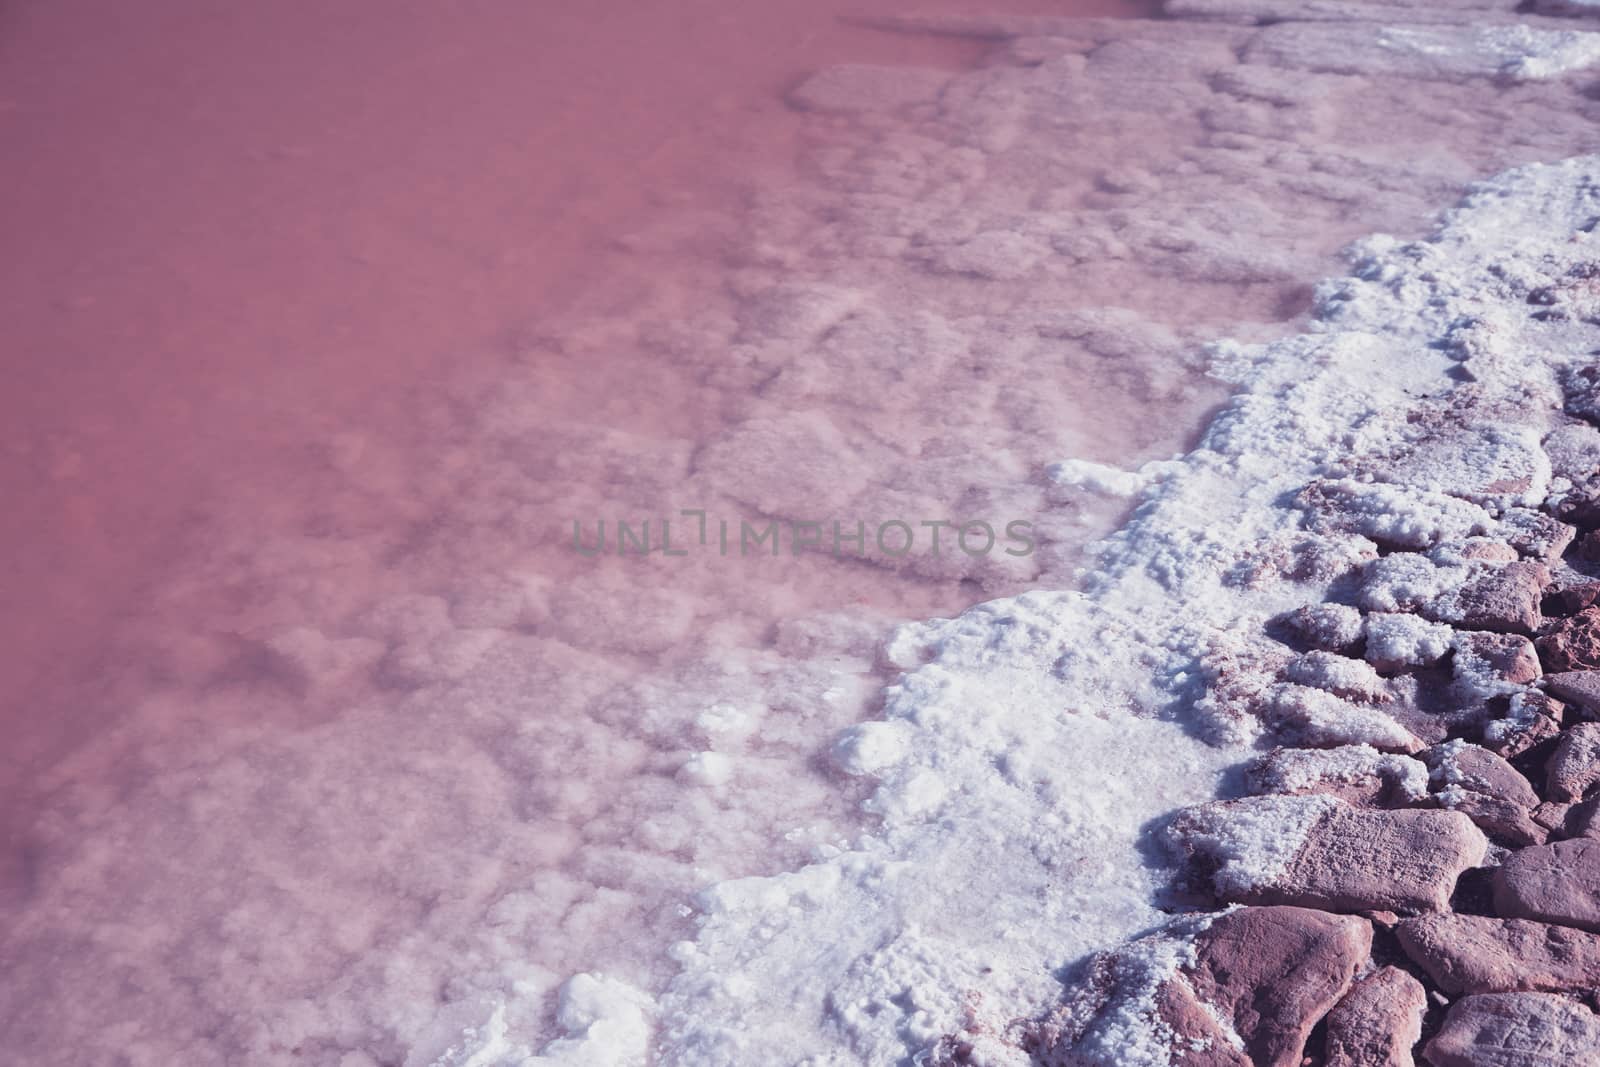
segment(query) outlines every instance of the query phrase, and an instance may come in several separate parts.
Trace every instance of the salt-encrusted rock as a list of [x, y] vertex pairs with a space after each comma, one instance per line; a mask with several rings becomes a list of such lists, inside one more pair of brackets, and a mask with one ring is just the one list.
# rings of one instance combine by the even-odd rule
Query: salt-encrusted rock
[[1600, 62], [1600, 42], [1583, 33], [1542, 31], [1522, 27], [1444, 26], [1390, 26], [1377, 23], [1285, 23], [1265, 29], [1253, 39], [1244, 52], [1245, 61], [1290, 69], [1349, 75], [1393, 75], [1433, 80], [1458, 81], [1489, 77], [1516, 81], [1553, 77]]
[[1349, 605], [1322, 603], [1303, 606], [1278, 617], [1275, 621], [1292, 639], [1309, 648], [1348, 655], [1360, 645], [1363, 635], [1363, 619], [1359, 611]]
[[1509, 694], [1537, 679], [1541, 673], [1540, 661], [1533, 642], [1519, 634], [1466, 631], [1457, 635], [1454, 644], [1453, 672], [1457, 688], [1465, 695], [1482, 699]]
[[1372, 930], [1367, 920], [1292, 907], [1261, 907], [1236, 910], [1199, 923], [1185, 921], [1172, 930], [1095, 957], [1081, 981], [1069, 989], [1060, 1008], [1026, 1027], [1028, 1045], [1041, 1050], [1047, 1062], [1162, 1062], [1191, 1067], [1300, 1067], [1307, 1039], [1318, 1021], [1344, 995], [1371, 948]]
[[1541, 801], [1538, 794], [1524, 776], [1500, 756], [1462, 740], [1454, 740], [1430, 749], [1420, 755], [1430, 768], [1432, 783], [1439, 788], [1456, 788], [1498, 797], [1529, 811]]
[[1446, 540], [1461, 539], [1488, 531], [1495, 522], [1482, 507], [1444, 494], [1386, 484], [1339, 479], [1309, 482], [1296, 496], [1293, 503], [1306, 514], [1306, 526], [1315, 533], [1359, 534], [1386, 548], [1406, 550], [1426, 549]]
[[1561, 992], [1600, 987], [1600, 934], [1534, 921], [1448, 913], [1403, 919], [1395, 929], [1401, 948], [1448, 994], [1532, 991]]
[[1431, 666], [1445, 657], [1453, 647], [1455, 632], [1447, 625], [1426, 620], [1415, 614], [1375, 612], [1364, 619], [1364, 634], [1366, 641], [1364, 656], [1379, 671], [1392, 672], [1408, 668]]
[[1283, 672], [1286, 679], [1297, 684], [1323, 690], [1345, 699], [1370, 704], [1387, 703], [1391, 698], [1384, 680], [1368, 662], [1323, 651], [1312, 651], [1296, 657], [1286, 664]]
[[1420, 1038], [1427, 1001], [1426, 990], [1418, 980], [1397, 967], [1385, 966], [1357, 982], [1328, 1015], [1324, 1059], [1325, 1067], [1414, 1067], [1412, 1050]]
[[1589, 607], [1568, 618], [1562, 619], [1548, 632], [1535, 642], [1544, 668], [1553, 672], [1579, 671], [1600, 668], [1600, 608]]
[[1424, 1060], [1433, 1067], [1597, 1067], [1600, 1063], [1600, 1018], [1582, 1004], [1558, 995], [1543, 993], [1509, 993], [1469, 996], [1453, 1004], [1440, 1031], [1424, 1049]]
[[1472, 577], [1459, 588], [1423, 608], [1423, 614], [1464, 628], [1533, 635], [1539, 628], [1542, 618], [1540, 607], [1544, 588], [1549, 583], [1549, 571], [1542, 563], [1516, 562], [1486, 569]]
[[1569, 414], [1593, 423], [1600, 423], [1600, 369], [1591, 364], [1581, 364], [1567, 369], [1560, 376], [1559, 382], [1564, 395], [1564, 410]]
[[1557, 736], [1564, 714], [1564, 705], [1542, 692], [1531, 690], [1512, 696], [1507, 716], [1487, 723], [1484, 728], [1483, 747], [1507, 759], [1513, 758]]
[[1511, 508], [1504, 512], [1494, 534], [1524, 557], [1548, 564], [1555, 564], [1577, 533], [1572, 525], [1538, 511], [1526, 508]]
[[1464, 814], [1493, 838], [1518, 846], [1540, 843], [1546, 839], [1546, 831], [1531, 819], [1531, 811], [1541, 800], [1528, 780], [1501, 757], [1479, 746], [1456, 740], [1425, 751], [1420, 755], [1430, 768], [1430, 780], [1436, 790], [1435, 798], [1441, 806]]
[[1448, 557], [1432, 558], [1417, 553], [1393, 553], [1363, 566], [1358, 597], [1362, 608], [1376, 612], [1415, 612], [1432, 621], [1448, 623], [1459, 628], [1533, 635], [1541, 623], [1540, 604], [1551, 574], [1543, 563], [1524, 561], [1504, 563]]
[[1422, 762], [1406, 756], [1382, 752], [1363, 744], [1327, 749], [1278, 748], [1256, 759], [1246, 772], [1247, 788], [1254, 794], [1306, 795], [1315, 794], [1330, 795], [1357, 807], [1398, 807], [1424, 800], [1428, 793], [1428, 769]]
[[1522, 849], [1510, 855], [1493, 874], [1494, 909], [1504, 917], [1529, 919], [1600, 932], [1600, 839], [1578, 838]]
[[1578, 708], [1592, 716], [1600, 715], [1600, 671], [1574, 671], [1546, 675], [1544, 688], [1554, 697]]
[[1467, 422], [1459, 412], [1451, 412], [1441, 419], [1410, 423], [1407, 430], [1416, 434], [1384, 455], [1367, 455], [1357, 461], [1363, 471], [1380, 481], [1397, 483], [1418, 490], [1435, 491], [1497, 508], [1542, 501], [1549, 486], [1550, 464], [1540, 444], [1539, 434], [1531, 427], [1484, 421], [1479, 417]]
[[1600, 723], [1587, 722], [1575, 725], [1564, 732], [1546, 764], [1546, 793], [1551, 801], [1571, 803], [1578, 801], [1600, 780]]
[[1326, 795], [1253, 797], [1202, 805], [1181, 811], [1168, 829], [1169, 840], [1188, 858], [1191, 876], [1206, 879], [1220, 901], [1259, 904], [1287, 904], [1347, 912], [1386, 910], [1404, 914], [1445, 909], [1459, 873], [1482, 862], [1488, 848], [1485, 836], [1467, 817], [1456, 812], [1433, 810], [1360, 810]]
[[1328, 747], [1352, 744], [1366, 744], [1385, 751], [1412, 753], [1425, 747], [1424, 742], [1380, 706], [1349, 700], [1326, 690], [1298, 684], [1281, 684], [1272, 687], [1262, 709], [1268, 721], [1289, 739], [1302, 745]]

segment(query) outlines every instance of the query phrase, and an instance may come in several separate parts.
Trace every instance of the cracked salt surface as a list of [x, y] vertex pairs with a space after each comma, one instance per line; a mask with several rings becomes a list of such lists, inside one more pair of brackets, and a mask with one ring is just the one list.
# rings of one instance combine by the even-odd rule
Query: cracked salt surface
[[[1377, 229], [1415, 230], [1469, 178], [1582, 148], [1597, 108], [1577, 84], [1508, 82], [1507, 63], [1530, 75], [1589, 55], [1569, 37], [1513, 34], [1450, 56], [1369, 50], [1375, 34], [1292, 26], [988, 19], [943, 27], [1002, 39], [991, 62], [967, 74], [855, 68], [800, 87], [807, 141], [797, 170], [766, 177], [721, 210], [636, 235], [615, 284], [524, 340], [519, 363], [460, 378], [416, 400], [414, 438], [331, 434], [297, 493], [221, 500], [108, 658], [122, 669], [87, 695], [111, 708], [93, 737], [29, 777], [28, 884], [5, 901], [0, 1011], [12, 1049], [35, 1062], [437, 1064], [584, 1063], [899, 1063], [957, 1027], [1046, 1003], [1060, 966], [1160, 921], [1146, 829], [1178, 805], [1212, 797], [1251, 729], [1195, 696], [1227, 666], [1228, 637], [1295, 603], [1358, 544], [1307, 533], [1281, 498], [1354, 440], [1395, 446], [1405, 410], [1457, 366], [1441, 348], [1436, 295], [1369, 241], [1364, 280], [1325, 288], [1318, 332], [1268, 346], [1198, 347], [1213, 336], [1274, 336], [1346, 239]], [[1042, 535], [1037, 555], [782, 560], [759, 578], [718, 555], [583, 558], [570, 550], [566, 521], [677, 515], [684, 506], [738, 518], [1027, 516]], [[1545, 231], [1505, 208], [1532, 241], [1565, 237], [1571, 166], [1549, 178]], [[1223, 389], [1199, 377], [1207, 362], [1238, 390], [1194, 453], [1169, 460]], [[1094, 504], [1084, 486], [1118, 497], [1147, 490], [1133, 522], [1078, 564], [1124, 504]], [[892, 622], [1033, 585], [1045, 588], [889, 633]], [[1241, 877], [1272, 866], [1271, 833], [1236, 846]], [[1441, 507], [1402, 524], [1420, 537], [1471, 520]], [[1495, 374], [1506, 357], [1489, 329], [1472, 369]], [[1440, 272], [1476, 254], [1461, 236], [1438, 248]], [[1394, 635], [1395, 654], [1422, 655], [1428, 634]], [[1487, 40], [1452, 27], [1430, 41]]]

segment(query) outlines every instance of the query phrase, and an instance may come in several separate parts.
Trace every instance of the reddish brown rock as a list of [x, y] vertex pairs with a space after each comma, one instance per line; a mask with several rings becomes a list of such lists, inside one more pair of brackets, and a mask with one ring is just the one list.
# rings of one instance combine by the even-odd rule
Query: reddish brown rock
[[1557, 736], [1566, 711], [1563, 704], [1536, 690], [1529, 690], [1512, 697], [1510, 712], [1507, 717], [1489, 722], [1484, 727], [1483, 747], [1507, 759], [1511, 759]]
[[1535, 921], [1454, 914], [1443, 914], [1404, 919], [1396, 928], [1398, 940], [1409, 957], [1424, 969], [1442, 990], [1450, 994], [1530, 991], [1561, 992], [1600, 987], [1600, 934]]
[[1427, 1001], [1426, 991], [1420, 982], [1399, 968], [1386, 966], [1356, 983], [1328, 1015], [1324, 1067], [1415, 1067], [1412, 1050], [1420, 1038]]
[[1565, 832], [1574, 805], [1566, 804], [1557, 804], [1545, 802], [1535, 807], [1530, 814], [1534, 822], [1551, 834], [1558, 837], [1578, 836]]
[[1363, 810], [1325, 796], [1259, 797], [1203, 805], [1180, 812], [1169, 829], [1170, 839], [1189, 859], [1191, 873], [1207, 876], [1219, 901], [1252, 904], [1284, 904], [1343, 912], [1386, 911], [1408, 914], [1445, 909], [1460, 873], [1481, 863], [1487, 851], [1487, 838], [1464, 814], [1439, 810]]
[[[1050, 1062], [1074, 1063], [1087, 1054], [1100, 1063], [1136, 1043], [1169, 1044], [1173, 1067], [1300, 1067], [1309, 1035], [1322, 1017], [1343, 997], [1371, 950], [1372, 928], [1365, 919], [1291, 907], [1243, 908], [1199, 923], [1184, 919], [1166, 932], [1096, 956], [1056, 1009], [1022, 1027], [1026, 1043]], [[1149, 982], [1152, 967], [1167, 974], [1152, 991]], [[1153, 993], [1156, 1019], [1148, 1021], [1144, 1007]], [[1193, 961], [1180, 966], [1170, 961], [1186, 957]]]
[[1584, 580], [1564, 584], [1558, 583], [1546, 589], [1541, 611], [1547, 618], [1573, 616], [1593, 606], [1600, 597], [1600, 582]]
[[1545, 677], [1545, 689], [1552, 696], [1580, 709], [1592, 718], [1600, 714], [1600, 671], [1575, 671], [1550, 674]]
[[1539, 803], [1539, 797], [1525, 777], [1501, 757], [1481, 747], [1458, 740], [1437, 746], [1420, 754], [1431, 770], [1432, 783], [1437, 791], [1435, 797], [1440, 805], [1468, 816], [1479, 827], [1496, 839], [1517, 846], [1543, 843], [1548, 832], [1531, 818], [1531, 812]]
[[1600, 1018], [1582, 1004], [1558, 995], [1541, 993], [1509, 993], [1469, 996], [1452, 1005], [1439, 1034], [1424, 1048], [1424, 1060], [1433, 1067], [1600, 1067]]
[[1467, 581], [1450, 599], [1449, 617], [1441, 620], [1451, 622], [1460, 628], [1522, 634], [1531, 637], [1537, 632], [1542, 620], [1540, 609], [1543, 591], [1549, 580], [1549, 571], [1542, 563], [1516, 562], [1488, 569]]
[[1529, 919], [1600, 932], [1600, 839], [1578, 838], [1522, 849], [1510, 855], [1493, 874], [1494, 909], [1504, 917]]
[[1560, 836], [1568, 838], [1600, 838], [1600, 797], [1565, 807], [1559, 828]]
[[1481, 686], [1485, 683], [1499, 682], [1508, 685], [1524, 685], [1537, 679], [1542, 673], [1540, 659], [1533, 642], [1519, 634], [1470, 631], [1458, 635], [1455, 641], [1455, 673], [1458, 679]]
[[1573, 616], [1561, 620], [1535, 643], [1544, 669], [1553, 672], [1600, 669], [1600, 608], [1588, 607]]
[[1564, 731], [1546, 764], [1546, 793], [1552, 802], [1577, 803], [1600, 779], [1600, 723], [1587, 722], [1578, 724]]
[[1318, 1021], [1343, 996], [1371, 948], [1372, 931], [1368, 921], [1354, 916], [1336, 916], [1300, 908], [1269, 907], [1240, 910], [1221, 917], [1198, 939], [1196, 963], [1186, 976], [1197, 997], [1220, 1015], [1244, 1041], [1246, 1052], [1258, 1067], [1299, 1067], [1307, 1038]]
[[1499, 534], [1512, 547], [1523, 556], [1551, 564], [1558, 560], [1577, 534], [1577, 530], [1572, 526], [1540, 511], [1522, 508], [1507, 509], [1502, 518]]

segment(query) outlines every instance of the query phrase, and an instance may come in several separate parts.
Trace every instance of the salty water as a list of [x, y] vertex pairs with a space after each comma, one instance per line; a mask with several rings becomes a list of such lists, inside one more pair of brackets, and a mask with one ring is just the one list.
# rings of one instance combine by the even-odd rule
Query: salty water
[[[674, 971], [668, 946], [693, 932], [693, 893], [708, 883], [787, 868], [846, 845], [871, 825], [860, 788], [830, 765], [831, 736], [874, 710], [892, 626], [1037, 585], [1071, 586], [1084, 544], [1116, 522], [1126, 502], [1089, 491], [1051, 465], [1074, 458], [1129, 469], [1185, 448], [1224, 391], [1201, 374], [1204, 340], [1284, 330], [1345, 239], [1395, 221], [1481, 164], [1400, 125], [1374, 156], [1440, 152], [1438, 185], [1361, 203], [1317, 192], [1314, 173], [1237, 196], [1240, 174], [1192, 162], [1223, 138], [1289, 139], [1248, 85], [1202, 119], [1154, 87], [1184, 74], [1163, 49], [1107, 29], [961, 36], [872, 30], [870, 16], [971, 9], [951, 2], [377, 3], [234, 5], [33, 0], [0, 8], [0, 171], [7, 175], [0, 308], [7, 324], [0, 703], [4, 710], [0, 1020], [18, 1048], [76, 1063], [430, 1063], [455, 1005], [483, 996], [513, 1002], [513, 1031], [533, 1044], [558, 1033], [556, 990], [574, 973], [599, 972], [650, 993]], [[1016, 15], [1140, 15], [1134, 2], [1006, 0]], [[1227, 44], [1185, 27], [1185, 53], [1208, 58]], [[1315, 135], [1369, 145], [1372, 134], [1332, 121]]]

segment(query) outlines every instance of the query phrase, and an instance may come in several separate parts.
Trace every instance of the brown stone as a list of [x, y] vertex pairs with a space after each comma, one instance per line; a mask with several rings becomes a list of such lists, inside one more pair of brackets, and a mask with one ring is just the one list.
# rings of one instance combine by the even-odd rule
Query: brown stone
[[[1225, 902], [1309, 907], [1338, 912], [1390, 911], [1405, 914], [1446, 909], [1459, 874], [1483, 861], [1488, 841], [1467, 816], [1448, 810], [1363, 810], [1326, 797], [1272, 797], [1206, 804], [1181, 812], [1168, 830], [1173, 841], [1188, 855], [1193, 869], [1218, 871], [1211, 880], [1218, 899]], [[1230, 858], [1257, 846], [1253, 842], [1280, 832], [1271, 823], [1293, 817], [1296, 811], [1312, 821], [1304, 822], [1303, 841], [1281, 866], [1266, 876], [1227, 867]]]
[[1441, 805], [1464, 814], [1487, 833], [1499, 840], [1517, 846], [1542, 843], [1548, 832], [1531, 819], [1531, 810], [1539, 804], [1539, 797], [1525, 777], [1501, 757], [1481, 747], [1457, 740], [1441, 745], [1419, 754], [1430, 767]]
[[1566, 807], [1559, 829], [1560, 835], [1567, 838], [1591, 838], [1600, 837], [1600, 819], [1596, 819], [1600, 812], [1600, 797]]
[[1324, 1067], [1415, 1067], [1412, 1051], [1420, 1037], [1427, 1000], [1426, 991], [1420, 982], [1399, 968], [1387, 965], [1356, 983], [1328, 1015]]
[[1578, 838], [1522, 849], [1510, 855], [1493, 874], [1494, 909], [1504, 917], [1530, 919], [1600, 932], [1600, 839]]
[[1433, 1067], [1600, 1067], [1600, 1018], [1582, 1004], [1558, 995], [1542, 993], [1508, 993], [1469, 996], [1452, 1005], [1439, 1034], [1424, 1048], [1424, 1060]]
[[1535, 642], [1544, 669], [1554, 672], [1600, 669], [1600, 608], [1588, 607], [1574, 615], [1561, 620], [1548, 632]]
[[1543, 564], [1531, 562], [1515, 562], [1488, 569], [1467, 581], [1453, 596], [1449, 620], [1460, 628], [1524, 634], [1531, 637], [1537, 632], [1542, 620], [1540, 609], [1543, 590], [1549, 579], [1549, 571]]
[[1570, 803], [1578, 801], [1600, 780], [1600, 723], [1587, 722], [1578, 724], [1564, 731], [1546, 764], [1546, 794], [1551, 801]]
[[1197, 939], [1196, 962], [1186, 975], [1196, 997], [1224, 1019], [1243, 1040], [1247, 1054], [1258, 1067], [1299, 1067], [1307, 1040], [1314, 1026], [1345, 993], [1371, 948], [1372, 932], [1369, 922], [1356, 916], [1335, 916], [1298, 907], [1247, 908], [1221, 916]]
[[1600, 935], [1566, 927], [1533, 921], [1446, 913], [1402, 920], [1395, 930], [1403, 950], [1448, 994], [1530, 991], [1561, 992], [1600, 987]]
[[[1483, 747], [1507, 759], [1514, 758], [1556, 737], [1560, 732], [1559, 721], [1544, 714], [1535, 713], [1520, 717], [1496, 720], [1486, 725]], [[1558, 702], [1550, 701], [1557, 709], [1561, 708]]]
[[1456, 637], [1455, 673], [1474, 681], [1493, 681], [1524, 686], [1542, 675], [1541, 662], [1533, 642], [1519, 634], [1468, 631]]
[[1552, 696], [1571, 705], [1575, 705], [1590, 717], [1596, 716], [1600, 711], [1600, 671], [1574, 671], [1545, 675], [1545, 689]]
[[[1096, 1058], [1123, 1051], [1144, 1033], [1170, 1044], [1171, 1067], [1300, 1067], [1309, 1035], [1328, 1010], [1344, 996], [1371, 949], [1372, 927], [1365, 919], [1291, 907], [1242, 908], [1222, 915], [1180, 919], [1164, 932], [1095, 956], [1064, 992], [1058, 1007], [1021, 1027], [1025, 1042], [1049, 1062], [1079, 1062], [1078, 1052], [1092, 1050]], [[1193, 960], [1174, 969], [1154, 988], [1155, 1020], [1130, 1022], [1132, 1014], [1145, 1015], [1151, 965], [1164, 968], [1174, 957]]]
[[1552, 616], [1573, 616], [1592, 606], [1600, 596], [1600, 582], [1587, 581], [1569, 585], [1557, 585], [1546, 590], [1541, 610], [1548, 620]]

